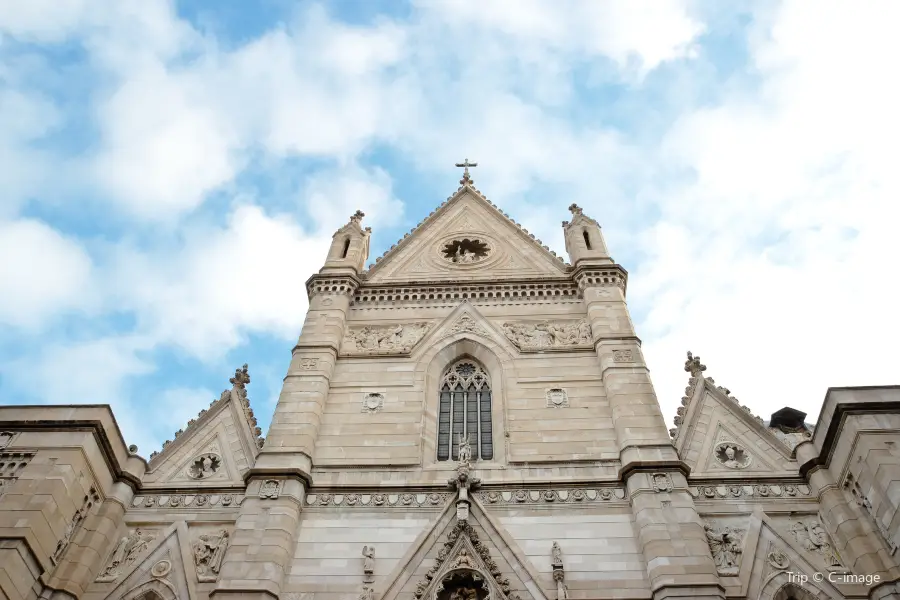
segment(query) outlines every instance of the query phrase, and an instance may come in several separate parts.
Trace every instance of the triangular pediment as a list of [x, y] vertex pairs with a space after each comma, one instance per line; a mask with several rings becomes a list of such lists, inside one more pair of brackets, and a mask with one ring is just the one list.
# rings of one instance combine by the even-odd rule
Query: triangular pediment
[[144, 484], [184, 485], [199, 488], [243, 484], [242, 476], [252, 465], [259, 450], [247, 414], [246, 400], [241, 398], [238, 390], [232, 389], [222, 393], [220, 399], [212, 403], [209, 409], [204, 410], [171, 442], [167, 443], [161, 452], [151, 458], [149, 471], [142, 480]]
[[412, 281], [503, 279], [520, 279], [524, 277], [551, 277], [564, 275], [566, 267], [563, 261], [498, 209], [476, 190], [466, 185], [386, 253], [367, 271], [367, 280], [372, 283], [398, 283]]
[[548, 600], [536, 583], [539, 579], [535, 570], [509, 536], [503, 531], [501, 526], [488, 516], [476, 499], [473, 498], [467, 520], [462, 521], [457, 518], [455, 502], [449, 503], [430, 529], [421, 535], [387, 578], [387, 585], [380, 599], [387, 600], [410, 596], [416, 600], [434, 600], [442, 585], [451, 585], [456, 577], [468, 577], [470, 581], [482, 581], [491, 598], [498, 600]]
[[755, 416], [724, 388], [716, 386], [713, 379], [701, 377], [692, 377], [679, 411], [683, 422], [679, 425], [675, 445], [680, 455], [692, 469], [692, 477], [709, 477], [760, 475], [796, 475], [797, 465], [788, 447], [774, 436], [759, 418]]
[[498, 331], [495, 326], [478, 311], [477, 307], [464, 300], [451, 313], [435, 326], [430, 328], [428, 332], [416, 346], [413, 356], [417, 356], [431, 348], [442, 339], [454, 336], [462, 336], [502, 346], [509, 354], [515, 353], [516, 349], [505, 336]]
[[[191, 554], [186, 525], [182, 522], [163, 529], [142, 528], [124, 532], [121, 542], [115, 546], [97, 581], [106, 590], [102, 597], [118, 600], [139, 598], [146, 590], [153, 590], [166, 600], [184, 599], [193, 600], [197, 599], [196, 578], [189, 574]], [[144, 544], [142, 540], [136, 545], [128, 541], [130, 536], [150, 541]]]

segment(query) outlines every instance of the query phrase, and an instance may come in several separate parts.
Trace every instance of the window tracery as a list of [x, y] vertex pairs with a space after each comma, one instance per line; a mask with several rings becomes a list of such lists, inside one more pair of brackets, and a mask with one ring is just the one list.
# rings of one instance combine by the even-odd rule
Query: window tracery
[[492, 425], [492, 392], [488, 375], [481, 365], [468, 357], [456, 361], [442, 374], [439, 387], [439, 401], [437, 457], [438, 461], [458, 460], [460, 439], [468, 438], [472, 448], [472, 460], [493, 460]]

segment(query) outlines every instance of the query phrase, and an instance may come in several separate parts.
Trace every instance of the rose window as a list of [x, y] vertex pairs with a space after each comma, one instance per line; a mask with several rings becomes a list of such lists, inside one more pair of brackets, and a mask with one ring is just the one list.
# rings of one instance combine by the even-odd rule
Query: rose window
[[462, 239], [454, 240], [444, 245], [442, 253], [444, 259], [455, 264], [471, 264], [479, 262], [487, 258], [490, 252], [490, 248], [486, 242], [476, 238], [466, 238]]

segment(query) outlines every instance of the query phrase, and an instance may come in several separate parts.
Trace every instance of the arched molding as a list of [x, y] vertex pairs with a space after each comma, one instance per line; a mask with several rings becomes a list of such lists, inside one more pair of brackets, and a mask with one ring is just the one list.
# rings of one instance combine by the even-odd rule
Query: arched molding
[[789, 600], [793, 598], [797, 600], [831, 600], [831, 595], [816, 587], [811, 577], [802, 585], [792, 580], [786, 571], [780, 571], [767, 579], [760, 592], [757, 600]]
[[173, 586], [167, 581], [155, 578], [132, 589], [121, 596], [121, 600], [177, 600], [177, 595]]
[[507, 446], [505, 434], [507, 430], [506, 390], [509, 386], [508, 379], [514, 372], [513, 356], [494, 340], [471, 332], [463, 332], [445, 338], [436, 343], [428, 345], [417, 359], [415, 377], [417, 387], [423, 391], [424, 400], [422, 453], [424, 466], [451, 470], [455, 464], [451, 461], [437, 462], [437, 436], [439, 396], [439, 383], [446, 368], [458, 360], [464, 358], [470, 358], [480, 363], [490, 377], [493, 399], [492, 413], [494, 458], [490, 461], [479, 461], [474, 468], [481, 468], [507, 464]]

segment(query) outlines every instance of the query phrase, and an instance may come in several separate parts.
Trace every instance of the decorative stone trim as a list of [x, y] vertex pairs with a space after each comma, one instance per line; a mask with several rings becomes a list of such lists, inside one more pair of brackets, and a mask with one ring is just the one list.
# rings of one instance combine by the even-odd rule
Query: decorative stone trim
[[36, 452], [30, 451], [6, 451], [0, 453], [0, 496], [15, 483], [21, 472], [33, 458]]
[[396, 287], [360, 288], [352, 299], [351, 305], [359, 307], [391, 307], [446, 304], [456, 306], [463, 300], [479, 304], [507, 304], [580, 302], [582, 295], [580, 290], [570, 279], [536, 283], [471, 284], [457, 285], [450, 283]]
[[347, 278], [338, 278], [326, 279], [316, 278], [307, 284], [307, 288], [308, 296], [311, 298], [316, 295], [327, 295], [334, 296], [347, 295], [352, 297], [356, 290], [358, 285], [354, 280]]
[[722, 499], [747, 497], [754, 498], [773, 498], [810, 497], [810, 488], [804, 484], [785, 483], [781, 484], [756, 484], [734, 483], [723, 483], [715, 485], [688, 486], [689, 491], [695, 498], [704, 499]]
[[569, 402], [567, 392], [564, 388], [550, 388], [546, 390], [547, 407], [559, 408], [569, 407]]
[[137, 496], [132, 501], [132, 508], [179, 508], [206, 509], [218, 507], [224, 508], [240, 506], [244, 496], [240, 494], [219, 494], [189, 493], [185, 494], [157, 495]]
[[624, 272], [618, 267], [612, 267], [604, 269], [590, 269], [581, 271], [577, 274], [576, 279], [577, 284], [581, 290], [594, 287], [619, 287], [624, 293], [627, 283], [627, 277]]
[[18, 434], [18, 432], [2, 431], [0, 434], [0, 450], [7, 448]]
[[363, 394], [362, 403], [362, 412], [367, 413], [375, 413], [379, 411], [383, 408], [385, 397], [384, 393], [376, 392], [372, 392]]
[[443, 507], [451, 494], [445, 492], [437, 493], [408, 492], [406, 493], [351, 493], [345, 494], [317, 493], [307, 494], [305, 498], [305, 506], [361, 507], [399, 507], [403, 508], [420, 507]]
[[510, 491], [482, 491], [478, 493], [479, 500], [486, 504], [584, 504], [596, 502], [619, 501], [626, 499], [624, 488], [610, 488], [568, 489], [554, 490], [550, 489], [538, 490], [517, 489]]

